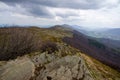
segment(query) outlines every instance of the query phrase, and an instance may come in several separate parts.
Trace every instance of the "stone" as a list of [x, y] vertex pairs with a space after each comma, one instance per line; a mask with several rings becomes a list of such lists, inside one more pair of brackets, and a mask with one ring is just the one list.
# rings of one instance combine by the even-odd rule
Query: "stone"
[[33, 75], [34, 77], [34, 73], [35, 67], [31, 60], [27, 58], [23, 58], [23, 59], [18, 60], [20, 59], [18, 59], [14, 61], [10, 61], [8, 62], [4, 65], [0, 67], [0, 80], [29, 80]]
[[41, 70], [39, 75], [37, 76], [36, 80], [93, 80], [93, 79], [90, 75], [89, 71], [88, 71], [86, 66], [85, 66], [84, 62], [80, 57], [76, 56], [68, 56], [64, 57], [60, 59], [53, 61], [45, 65], [45, 68]]

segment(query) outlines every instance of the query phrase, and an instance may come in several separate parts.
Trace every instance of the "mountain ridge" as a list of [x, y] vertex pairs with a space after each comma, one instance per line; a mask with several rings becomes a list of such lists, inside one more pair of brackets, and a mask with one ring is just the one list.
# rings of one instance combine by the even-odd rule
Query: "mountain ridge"
[[[3, 61], [0, 61], [0, 69], [2, 69], [2, 71], [0, 71], [0, 79], [11, 80], [9, 79], [16, 80], [14, 79], [33, 80], [80, 80], [78, 79], [85, 80], [102, 80], [107, 79], [109, 80], [120, 79], [120, 74], [117, 69], [114, 69], [102, 63], [95, 58], [90, 56], [83, 51], [85, 49], [89, 54], [89, 46], [83, 46], [84, 44], [88, 45], [88, 41], [87, 43], [89, 37], [72, 29], [67, 28], [63, 28], [60, 24], [50, 28], [44, 28], [32, 27], [22, 28], [24, 27], [18, 28], [5, 28], [0, 29], [0, 49], [1, 47], [2, 43], [7, 41], [8, 39], [8, 44], [12, 45], [14, 46], [9, 46], [2, 44], [7, 47], [8, 48], [2, 48], [1, 50], [3, 49], [9, 51], [9, 47], [10, 49], [10, 53], [3, 52], [5, 56], [2, 57]], [[71, 45], [70, 43], [77, 45], [79, 48], [79, 44], [78, 42], [80, 39], [81, 43], [80, 41], [82, 47], [81, 49], [77, 49], [76, 47]], [[103, 47], [107, 48], [106, 47], [99, 43], [99, 46], [96, 46], [101, 50], [105, 48]], [[66, 42], [62, 40], [66, 38], [70, 40]], [[96, 47], [91, 46], [90, 48], [96, 50]], [[26, 51], [23, 55], [20, 50], [23, 49], [22, 51]], [[23, 45], [17, 46], [17, 42], [18, 42]], [[1, 38], [5, 38], [6, 41], [2, 41]], [[23, 44], [23, 40], [27, 43], [28, 44]], [[32, 47], [28, 45], [32, 42]], [[25, 71], [28, 70], [27, 66], [31, 70], [29, 71]], [[25, 63], [22, 67], [21, 66], [23, 62]], [[12, 58], [13, 54], [16, 57]], [[25, 70], [22, 68], [26, 67], [26, 69]], [[23, 73], [25, 74], [21, 75], [19, 75]], [[9, 40], [11, 40], [10, 42], [9, 44]], [[37, 42], [37, 40], [39, 41], [41, 42]], [[11, 50], [12, 48], [13, 50], [12, 52]], [[92, 41], [94, 40], [89, 39]], [[72, 40], [73, 42], [70, 41]], [[15, 51], [18, 50], [17, 52]], [[95, 54], [97, 53], [92, 53]]]

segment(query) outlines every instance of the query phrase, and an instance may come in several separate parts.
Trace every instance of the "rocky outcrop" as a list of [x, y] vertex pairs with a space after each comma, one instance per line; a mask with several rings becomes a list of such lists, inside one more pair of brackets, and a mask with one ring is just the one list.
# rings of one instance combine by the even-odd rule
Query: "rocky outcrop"
[[70, 55], [72, 56], [68, 55], [63, 57], [58, 57], [57, 55], [53, 54], [41, 53], [43, 54], [38, 54], [38, 55], [27, 58], [17, 59], [14, 61], [10, 61], [5, 64], [6, 65], [1, 66], [0, 71], [0, 80], [93, 80], [93, 79], [90, 74], [82, 58], [79, 57], [75, 55]]
[[[38, 69], [40, 70], [36, 77], [36, 80], [93, 80], [93, 78], [91, 77], [89, 72], [85, 65], [84, 61], [79, 57], [77, 56], [66, 56], [62, 58], [60, 58], [56, 57], [56, 58], [51, 55], [53, 54], [46, 54], [48, 55], [44, 54], [40, 54], [42, 55], [39, 57], [37, 55], [36, 59], [37, 57], [37, 61], [38, 63], [43, 65], [43, 62], [41, 63], [40, 61], [44, 61], [45, 64], [44, 63], [44, 67], [38, 67], [42, 69]], [[45, 56], [46, 56], [48, 57], [44, 60]], [[50, 56], [52, 56], [51, 60], [50, 57]], [[45, 61], [47, 60], [50, 62]], [[36, 63], [38, 65], [36, 62], [33, 63]], [[33, 60], [35, 61], [35, 59]]]
[[0, 67], [0, 80], [29, 80], [34, 74], [35, 67], [34, 64], [29, 60], [31, 59], [25, 58], [21, 59], [18, 59], [14, 61], [11, 61]]

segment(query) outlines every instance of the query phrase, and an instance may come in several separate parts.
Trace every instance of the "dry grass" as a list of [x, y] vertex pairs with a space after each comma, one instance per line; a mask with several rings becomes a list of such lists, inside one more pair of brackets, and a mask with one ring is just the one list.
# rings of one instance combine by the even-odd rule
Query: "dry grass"
[[98, 61], [84, 54], [81, 54], [81, 58], [82, 56], [85, 61], [87, 65], [87, 66], [89, 69], [93, 77], [97, 80], [101, 80], [103, 78], [109, 80], [117, 80], [115, 79], [119, 80], [120, 78], [120, 73], [110, 67], [105, 65]]

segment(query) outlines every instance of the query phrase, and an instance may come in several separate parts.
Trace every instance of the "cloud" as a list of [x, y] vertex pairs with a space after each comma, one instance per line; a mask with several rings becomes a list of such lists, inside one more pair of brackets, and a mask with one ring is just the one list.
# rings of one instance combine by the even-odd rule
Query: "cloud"
[[52, 7], [48, 8], [49, 12], [55, 16], [58, 16], [63, 18], [67, 18], [71, 16], [79, 16], [79, 10], [70, 9], [66, 8], [68, 9], [64, 8], [50, 8]]
[[30, 5], [23, 5], [26, 10], [27, 14], [25, 15], [28, 15], [36, 17], [51, 18], [54, 17], [49, 11], [46, 7], [33, 5], [32, 6]]
[[[99, 0], [91, 0], [93, 1], [89, 0], [69, 0], [71, 1], [67, 0], [0, 0], [2, 2], [10, 6], [11, 6], [15, 7], [19, 5], [21, 8], [25, 8], [23, 9], [27, 11], [21, 12], [25, 14], [25, 15], [29, 15], [37, 17], [43, 17], [47, 18], [56, 17], [52, 14], [50, 13], [52, 12], [49, 12], [48, 8], [58, 8], [60, 10], [59, 8], [74, 9], [81, 9], [85, 10], [94, 9], [99, 9], [105, 7], [112, 7], [118, 4], [119, 2], [119, 0], [103, 0], [105, 1]], [[57, 16], [63, 17], [72, 16], [76, 16], [77, 14], [73, 12], [72, 13], [68, 11], [67, 14], [65, 10], [65, 14], [63, 13], [61, 13], [62, 11], [60, 13], [56, 13], [58, 14]], [[17, 10], [13, 12], [17, 12], [21, 13], [19, 12], [21, 11]]]
[[[68, 24], [76, 24], [86, 26], [107, 26], [120, 26], [119, 20], [120, 22], [119, 16], [120, 18], [120, 0], [0, 0], [0, 23], [6, 23], [27, 24], [25, 23], [31, 24], [29, 23], [36, 24]], [[9, 18], [9, 19], [7, 18], [8, 16]], [[11, 19], [13, 20], [8, 20]], [[27, 20], [29, 21], [24, 21]]]
[[97, 9], [102, 7], [106, 0], [105, 1], [99, 0], [91, 0], [93, 1], [89, 0], [69, 0], [71, 1], [67, 0], [28, 0], [30, 1], [26, 0], [0, 0], [3, 2], [10, 5], [17, 4], [22, 4], [27, 5], [28, 4], [29, 5], [30, 3], [31, 6], [35, 4], [37, 5], [35, 6], [40, 5], [51, 7], [65, 8], [80, 9]]
[[0, 2], [1, 5], [2, 3], [1, 9], [0, 7], [0, 11], [8, 11], [14, 13], [19, 13], [30, 16], [39, 17], [49, 18], [53, 17], [53, 15], [49, 13], [49, 12], [45, 6], [33, 4], [31, 3], [28, 4], [28, 1], [26, 5], [26, 1], [24, 4], [22, 0], [21, 0], [20, 4], [18, 0], [18, 3], [17, 0], [16, 0], [9, 2], [9, 0], [6, 2]]

